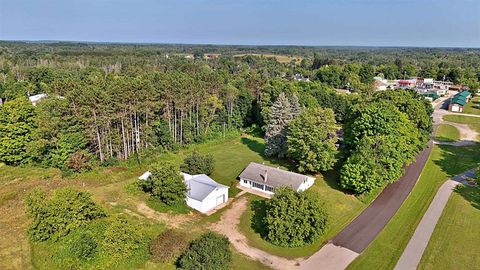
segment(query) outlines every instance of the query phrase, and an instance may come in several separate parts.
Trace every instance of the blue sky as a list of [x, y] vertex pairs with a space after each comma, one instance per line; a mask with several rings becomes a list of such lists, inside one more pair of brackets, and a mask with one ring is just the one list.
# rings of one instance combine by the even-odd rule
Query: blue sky
[[292, 1], [276, 0], [83, 0], [0, 0], [0, 40], [58, 40], [81, 41], [180, 43], [275, 45], [349, 45], [372, 46], [423, 46], [446, 47], [480, 47], [480, 0], [300, 0]]

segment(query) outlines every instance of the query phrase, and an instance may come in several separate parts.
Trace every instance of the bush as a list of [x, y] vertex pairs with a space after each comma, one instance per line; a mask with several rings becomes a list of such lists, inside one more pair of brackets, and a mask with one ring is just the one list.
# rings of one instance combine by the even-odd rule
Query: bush
[[87, 231], [85, 231], [78, 234], [77, 233], [69, 243], [69, 247], [68, 249], [70, 254], [76, 258], [82, 260], [87, 260], [93, 257], [97, 250], [97, 243], [91, 233]]
[[29, 234], [32, 241], [42, 241], [50, 239], [57, 240], [77, 228], [86, 225], [91, 221], [105, 216], [104, 211], [93, 202], [89, 193], [79, 191], [69, 188], [62, 188], [54, 191], [51, 198], [47, 198], [44, 192], [39, 189], [35, 189], [26, 196], [25, 202], [27, 206], [27, 214], [33, 219], [29, 229]]
[[296, 192], [289, 188], [276, 188], [276, 192], [272, 199], [267, 202], [266, 207], [266, 215], [265, 219], [266, 229], [266, 239], [276, 245], [286, 247], [297, 247], [312, 243], [324, 232], [327, 226], [328, 217], [321, 202], [317, 198], [307, 192]]
[[104, 233], [104, 238], [102, 243], [102, 247], [105, 252], [111, 256], [117, 258], [124, 258], [128, 257], [132, 255], [137, 251], [141, 249], [146, 247], [146, 238], [140, 233], [140, 228], [122, 216], [119, 216], [112, 219], [109, 223]]
[[115, 157], [111, 157], [105, 160], [101, 163], [101, 166], [105, 167], [109, 167], [118, 165], [119, 163], [119, 162]]
[[188, 242], [184, 234], [169, 229], [158, 235], [155, 239], [151, 241], [149, 249], [150, 251], [152, 261], [157, 262], [168, 262], [173, 260], [179, 256], [188, 246]]
[[205, 155], [200, 154], [198, 151], [194, 151], [192, 154], [184, 159], [184, 163], [180, 167], [183, 172], [190, 174], [205, 174], [210, 175], [213, 171], [214, 161], [213, 156], [209, 154]]
[[185, 201], [187, 192], [187, 188], [179, 171], [177, 166], [172, 163], [167, 162], [163, 162], [156, 165], [151, 171], [151, 176], [146, 180], [139, 180], [139, 182], [145, 192], [149, 192], [151, 196], [158, 199], [167, 205], [172, 205], [180, 203]]
[[181, 269], [209, 269], [216, 270], [229, 269], [232, 261], [232, 255], [229, 246], [229, 240], [224, 236], [211, 232], [207, 232], [194, 241], [192, 241], [189, 247], [182, 255], [179, 260], [178, 265]]
[[75, 172], [82, 172], [87, 171], [91, 169], [91, 164], [89, 163], [90, 159], [89, 155], [83, 151], [78, 151], [68, 157], [67, 162], [67, 167], [71, 170]]

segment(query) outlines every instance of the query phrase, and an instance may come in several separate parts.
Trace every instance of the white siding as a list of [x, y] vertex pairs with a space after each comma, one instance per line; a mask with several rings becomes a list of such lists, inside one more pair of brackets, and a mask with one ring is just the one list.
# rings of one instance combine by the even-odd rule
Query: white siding
[[461, 109], [459, 105], [455, 104], [453, 106], [452, 104], [451, 111], [454, 112], [461, 112]]
[[[213, 191], [202, 201], [200, 201], [190, 198], [187, 199], [187, 205], [196, 210], [202, 213], [205, 213], [213, 209], [219, 205], [226, 202], [228, 199], [228, 188], [217, 188], [217, 189]], [[224, 198], [222, 202], [216, 199], [221, 196]]]
[[311, 177], [307, 177], [306, 181], [303, 182], [299, 187], [297, 191], [304, 191], [311, 187], [314, 183], [315, 182], [315, 178]]

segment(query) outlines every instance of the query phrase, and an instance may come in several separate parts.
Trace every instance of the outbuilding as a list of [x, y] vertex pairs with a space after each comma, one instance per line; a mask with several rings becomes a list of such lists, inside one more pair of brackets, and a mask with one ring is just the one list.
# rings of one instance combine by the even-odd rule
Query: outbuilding
[[470, 99], [470, 92], [468, 91], [463, 91], [458, 93], [450, 100], [449, 107], [448, 107], [450, 111], [455, 112], [463, 112], [464, 108], [464, 107], [468, 102]]
[[[202, 213], [206, 213], [227, 202], [228, 200], [228, 191], [229, 187], [218, 183], [205, 174], [192, 175], [184, 173], [181, 173], [184, 179], [185, 184], [188, 189], [186, 202], [188, 206]], [[149, 171], [140, 176], [139, 179], [144, 180], [148, 180], [148, 178], [151, 174]]]

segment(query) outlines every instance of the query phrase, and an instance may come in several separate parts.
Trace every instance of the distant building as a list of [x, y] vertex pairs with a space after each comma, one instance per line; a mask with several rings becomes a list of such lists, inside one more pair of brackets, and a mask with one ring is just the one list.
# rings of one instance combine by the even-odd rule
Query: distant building
[[36, 94], [38, 95], [29, 96], [29, 99], [33, 106], [36, 106], [38, 102], [39, 102], [44, 99], [47, 98], [47, 94]]
[[451, 98], [448, 109], [453, 112], [463, 112], [465, 106], [470, 100], [470, 92], [468, 91], [463, 91], [458, 93], [453, 97]]
[[310, 81], [309, 77], [305, 76], [304, 76], [301, 74], [297, 74], [299, 73], [295, 74], [292, 76], [293, 80], [298, 81], [303, 81], [308, 82]]
[[239, 176], [241, 186], [262, 192], [270, 195], [275, 193], [275, 188], [286, 186], [291, 188], [296, 191], [304, 191], [309, 188], [314, 184], [315, 178], [300, 174], [283, 170], [279, 168], [272, 167], [257, 163], [251, 162]]
[[427, 92], [420, 94], [425, 97], [425, 98], [431, 102], [432, 102], [439, 98], [440, 96], [435, 92]]
[[404, 89], [415, 88], [416, 86], [416, 79], [410, 79], [406, 80], [398, 80], [397, 84], [398, 88]]

